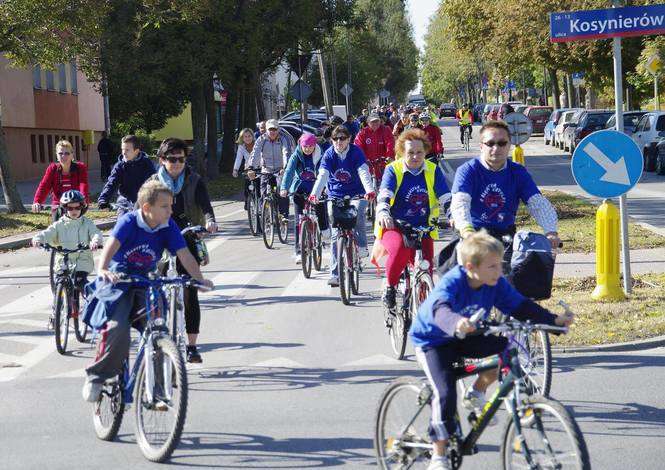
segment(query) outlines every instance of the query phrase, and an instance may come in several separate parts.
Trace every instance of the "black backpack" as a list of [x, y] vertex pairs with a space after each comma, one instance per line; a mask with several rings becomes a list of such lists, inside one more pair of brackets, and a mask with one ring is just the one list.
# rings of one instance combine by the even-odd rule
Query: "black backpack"
[[510, 283], [523, 295], [534, 300], [544, 300], [551, 297], [554, 267], [555, 261], [550, 242], [544, 235], [526, 231], [520, 231], [515, 234], [513, 242], [513, 252], [511, 260], [511, 268]]

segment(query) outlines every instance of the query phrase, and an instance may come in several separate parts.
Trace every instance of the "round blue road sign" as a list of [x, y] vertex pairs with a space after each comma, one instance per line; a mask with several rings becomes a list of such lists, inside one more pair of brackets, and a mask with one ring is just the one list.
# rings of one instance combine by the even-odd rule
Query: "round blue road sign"
[[571, 162], [571, 168], [575, 181], [584, 191], [593, 196], [605, 198], [617, 197], [625, 193], [637, 184], [643, 171], [643, 162], [641, 153], [638, 147], [631, 138], [624, 134], [614, 130], [604, 130], [592, 133], [581, 141], [573, 154]]

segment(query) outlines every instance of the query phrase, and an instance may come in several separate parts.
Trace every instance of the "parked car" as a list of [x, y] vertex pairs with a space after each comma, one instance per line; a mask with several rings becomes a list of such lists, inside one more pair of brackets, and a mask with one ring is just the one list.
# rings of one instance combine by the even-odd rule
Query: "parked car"
[[[318, 117], [314, 117], [310, 114], [306, 120], [305, 124], [315, 128], [319, 129], [326, 120], [325, 118]], [[282, 121], [293, 122], [300, 126], [301, 119], [300, 115], [296, 115], [298, 116], [293, 116], [287, 119], [282, 119]]]
[[482, 116], [485, 105], [484, 103], [480, 103], [473, 106], [473, 114], [474, 122], [478, 123], [482, 122]]
[[[632, 136], [635, 130], [640, 119], [647, 111], [629, 111], [623, 113], [624, 129], [624, 133], [628, 135], [628, 136]], [[616, 124], [616, 115], [613, 113], [609, 120], [607, 121], [606, 126], [607, 129], [614, 129]]]
[[562, 150], [569, 151], [572, 144], [571, 143], [574, 138], [574, 130], [578, 125], [581, 119], [585, 112], [585, 110], [579, 110], [575, 112], [569, 122], [566, 123], [562, 132], [560, 141], [559, 146]]
[[[327, 120], [327, 116], [326, 113], [319, 110], [307, 110], [307, 118], [322, 120]], [[281, 120], [288, 121], [292, 121], [295, 119], [297, 119], [299, 123], [301, 115], [299, 111], [292, 111], [283, 116], [282, 116]]]
[[527, 105], [522, 104], [514, 106], [515, 112], [522, 113], [524, 113], [527, 108], [529, 108], [529, 106]]
[[580, 141], [588, 135], [596, 131], [604, 129], [609, 118], [613, 115], [613, 111], [609, 110], [587, 110], [582, 113], [578, 120], [577, 126], [571, 129], [570, 135], [567, 141], [568, 149], [572, 154], [580, 142]]
[[656, 148], [655, 152], [656, 158], [654, 171], [659, 175], [665, 175], [665, 140], [660, 140], [662, 141], [656, 143]]
[[489, 103], [484, 106], [481, 117], [481, 123], [484, 123], [483, 124], [488, 120], [488, 116], [492, 110], [495, 106], [499, 105], [495, 103]]
[[658, 145], [661, 141], [665, 140], [665, 112], [660, 111], [646, 113], [641, 117], [633, 134], [632, 138], [638, 146], [643, 155], [644, 163], [644, 169], [647, 171], [655, 171], [657, 164], [657, 158], [651, 148], [651, 143]]
[[[300, 124], [290, 121], [279, 121], [280, 128], [282, 128], [288, 132], [293, 138], [297, 142], [302, 134]], [[304, 131], [316, 135], [321, 135], [320, 130], [306, 124], [302, 126]]]
[[455, 117], [456, 115], [457, 109], [455, 105], [450, 103], [443, 103], [440, 107], [439, 112], [439, 116], [440, 118], [447, 117]]
[[568, 110], [568, 108], [560, 108], [556, 110], [553, 110], [548, 119], [546, 123], [543, 131], [544, 143], [554, 146], [554, 131], [558, 121], [562, 113]]
[[[548, 119], [552, 112], [552, 108], [548, 106], [529, 106], [525, 109], [524, 114], [532, 121], [532, 132], [535, 134], [543, 133], [546, 124]], [[545, 142], [546, 144], [549, 142]]]
[[495, 104], [494, 106], [493, 104], [489, 112], [486, 117], [486, 120], [498, 120], [499, 116], [499, 111], [501, 107], [501, 105], [499, 104]]
[[563, 133], [566, 127], [567, 127], [574, 116], [580, 109], [577, 108], [567, 110], [561, 114], [557, 122], [554, 132], [553, 141], [553, 145], [558, 148], [563, 148]]

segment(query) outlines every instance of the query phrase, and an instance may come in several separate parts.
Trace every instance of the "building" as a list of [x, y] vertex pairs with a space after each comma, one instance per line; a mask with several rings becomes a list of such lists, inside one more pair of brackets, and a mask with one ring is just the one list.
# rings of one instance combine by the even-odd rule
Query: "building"
[[41, 177], [49, 163], [55, 161], [55, 143], [61, 139], [68, 139], [74, 147], [77, 160], [84, 162], [93, 171], [99, 171], [100, 162], [96, 146], [104, 129], [103, 97], [92, 86], [81, 71], [77, 70], [75, 63], [61, 64], [53, 72], [37, 66], [31, 69], [11, 67], [7, 59], [0, 53], [0, 114], [13, 177], [18, 181], [31, 180]]

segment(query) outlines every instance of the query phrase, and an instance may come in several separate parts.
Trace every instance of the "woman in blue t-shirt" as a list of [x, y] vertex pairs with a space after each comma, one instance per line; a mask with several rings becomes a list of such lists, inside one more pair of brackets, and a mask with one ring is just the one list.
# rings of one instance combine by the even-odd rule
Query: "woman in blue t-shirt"
[[[412, 129], [402, 132], [396, 143], [397, 160], [386, 167], [380, 187], [378, 198], [375, 234], [389, 254], [386, 263], [386, 285], [383, 297], [384, 306], [391, 312], [395, 307], [396, 288], [400, 277], [408, 262], [414, 259], [415, 249], [404, 246], [402, 231], [395, 224], [395, 219], [408, 223], [415, 227], [428, 226], [431, 218], [438, 218], [439, 207], [449, 201], [450, 193], [441, 169], [435, 164], [425, 160], [431, 145], [426, 133], [419, 129]], [[423, 239], [423, 256], [432, 266], [433, 252], [433, 237], [438, 238], [435, 230], [431, 235]]]
[[[310, 194], [314, 184], [321, 159], [321, 152], [315, 135], [308, 133], [303, 133], [294, 152], [290, 157], [280, 185], [280, 196], [285, 197], [292, 194], [295, 211], [295, 242], [294, 246], [295, 252], [294, 258], [297, 263], [301, 262], [298, 223], [304, 208], [305, 200]], [[330, 231], [323, 203], [318, 203], [315, 208], [319, 226], [324, 239], [330, 240]]]
[[[324, 154], [318, 171], [318, 175], [309, 199], [316, 202], [325, 187], [330, 198], [341, 199], [347, 196], [352, 197], [362, 195], [367, 199], [373, 199], [375, 195], [364, 153], [360, 148], [350, 143], [351, 136], [349, 131], [342, 125], [338, 125], [332, 132], [333, 145]], [[366, 257], [370, 254], [367, 248], [366, 219], [367, 200], [352, 201], [358, 210], [357, 222], [355, 231], [361, 257]], [[332, 232], [331, 249], [330, 277], [328, 284], [334, 287], [339, 286], [336, 243], [339, 229], [333, 228]], [[332, 205], [328, 205], [329, 215], [332, 221]]]

